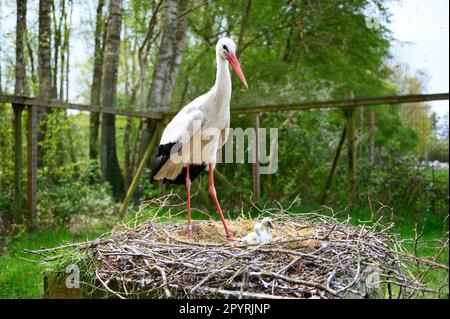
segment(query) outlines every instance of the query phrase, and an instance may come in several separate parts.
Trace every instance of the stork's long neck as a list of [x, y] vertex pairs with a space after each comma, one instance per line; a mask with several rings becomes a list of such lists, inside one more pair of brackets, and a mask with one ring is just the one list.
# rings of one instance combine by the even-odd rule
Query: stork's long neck
[[217, 67], [215, 84], [213, 88], [215, 94], [217, 94], [222, 99], [229, 105], [229, 101], [231, 96], [231, 89], [232, 87], [231, 82], [231, 78], [229, 69], [227, 61], [221, 57], [217, 55], [216, 58]]

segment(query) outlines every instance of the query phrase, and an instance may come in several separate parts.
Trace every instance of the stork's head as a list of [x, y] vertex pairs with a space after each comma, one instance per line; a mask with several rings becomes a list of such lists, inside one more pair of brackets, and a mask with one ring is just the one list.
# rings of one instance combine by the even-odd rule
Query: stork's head
[[273, 228], [273, 224], [270, 218], [269, 217], [265, 217], [262, 221], [262, 225], [266, 228]]
[[236, 50], [236, 46], [233, 40], [229, 38], [225, 37], [218, 40], [216, 47], [216, 53], [219, 57], [227, 60], [231, 65], [235, 71], [238, 75], [245, 87], [248, 88], [248, 85], [235, 54]]

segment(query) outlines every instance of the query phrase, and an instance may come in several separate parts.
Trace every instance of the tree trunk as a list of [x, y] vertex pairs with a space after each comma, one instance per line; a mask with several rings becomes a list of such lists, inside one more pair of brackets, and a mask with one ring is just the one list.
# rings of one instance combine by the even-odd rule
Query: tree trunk
[[[103, 69], [103, 73], [101, 101], [101, 106], [115, 107], [116, 103], [116, 99], [117, 79], [120, 43], [121, 25], [122, 21], [123, 5], [122, 0], [111, 0], [109, 6], [109, 12], [108, 23], [106, 33]], [[124, 184], [117, 156], [115, 130], [115, 114], [102, 114], [101, 139], [101, 143], [100, 162], [102, 174], [105, 180], [111, 184], [113, 190], [113, 194], [116, 200], [120, 200], [124, 192]]]
[[[102, 37], [104, 21], [103, 20], [103, 14], [104, 0], [99, 0], [97, 8], [96, 20], [95, 37], [94, 62], [93, 76], [92, 80], [90, 101], [91, 105], [100, 105], [100, 100], [102, 77], [102, 66], [104, 51], [104, 45], [102, 45]], [[90, 134], [89, 157], [91, 161], [95, 162], [98, 158], [98, 141], [100, 120], [99, 113], [92, 112], [90, 115]]]
[[[152, 3], [152, 16], [150, 20], [144, 40], [138, 50], [139, 74], [137, 81], [133, 86], [129, 105], [136, 107], [136, 98], [138, 90], [140, 91], [140, 109], [145, 110], [145, 72], [146, 68], [145, 65], [153, 42], [152, 40], [157, 21], [159, 10], [164, 0], [160, 0], [157, 4], [154, 0]], [[127, 167], [131, 181], [131, 176], [136, 172], [138, 161], [136, 154], [138, 148], [140, 144], [140, 138], [142, 137], [141, 130], [144, 122], [142, 119], [139, 124], [138, 135], [137, 140], [134, 146], [134, 150], [131, 155], [129, 154], [125, 155], [126, 160], [128, 160]], [[127, 122], [126, 133], [131, 129], [132, 120], [128, 118]], [[131, 153], [131, 150], [126, 148], [125, 151]]]
[[[133, 117], [127, 117], [123, 140], [124, 156], [124, 165], [123, 170], [124, 184], [127, 189], [131, 180], [130, 161], [130, 140], [132, 125]], [[136, 45], [134, 45], [134, 48], [129, 50], [128, 46], [129, 42], [127, 35], [126, 28], [124, 28], [123, 54], [125, 57], [132, 56], [132, 61], [131, 76], [135, 76], [135, 67], [134, 58], [136, 50]], [[125, 65], [124, 70], [125, 68], [125, 100], [129, 99], [130, 76], [130, 72], [129, 68], [128, 59], [125, 59], [124, 63]], [[129, 103], [128, 106], [130, 108], [134, 108], [134, 104]]]
[[59, 54], [61, 46], [62, 38], [62, 29], [63, 17], [65, 9], [65, 0], [61, 0], [61, 14], [58, 22], [56, 14], [55, 0], [52, 0], [52, 16], [54, 32], [53, 58], [53, 62], [52, 85], [53, 91], [52, 95], [57, 98], [58, 94], [58, 72]]
[[[52, 0], [39, 0], [39, 34], [38, 39], [39, 43], [38, 62], [39, 92], [39, 98], [43, 100], [48, 100], [53, 97], [51, 59], [51, 16], [50, 18], [52, 4]], [[43, 150], [40, 142], [44, 139], [46, 128], [45, 120], [46, 114], [50, 112], [50, 109], [44, 108], [39, 108], [38, 113], [38, 126], [39, 126], [37, 135], [38, 141], [38, 148], [37, 153], [38, 167], [42, 167], [43, 163]]]
[[[0, 94], [4, 93], [3, 92], [2, 85], [2, 71], [1, 62], [0, 65]], [[0, 17], [3, 17], [3, 1], [0, 1]], [[0, 41], [0, 61], [2, 61], [2, 41]], [[2, 30], [2, 20], [0, 20], [0, 31]], [[0, 32], [0, 36], [2, 36], [1, 32]]]
[[[186, 23], [187, 15], [181, 15], [177, 18], [177, 13], [185, 12], [189, 4], [189, 0], [184, 1], [168, 0], [165, 3], [161, 34], [161, 38], [151, 84], [147, 100], [147, 108], [169, 107], [170, 103], [174, 84], [178, 73], [182, 58], [182, 53], [186, 31]], [[144, 123], [143, 127], [140, 133], [139, 141], [137, 161], [140, 161], [147, 147], [150, 137], [153, 133], [156, 127], [156, 121], [148, 118]]]
[[15, 87], [14, 91], [16, 95], [24, 94], [25, 88], [26, 71], [25, 64], [24, 54], [25, 40], [26, 24], [27, 4], [27, 0], [17, 0], [16, 4], [17, 6], [17, 14], [16, 37], [16, 50], [15, 73]]
[[[65, 73], [66, 71], [65, 78], [65, 100], [68, 101], [69, 99], [69, 79], [70, 59], [70, 47], [71, 46], [67, 45], [66, 53], [67, 59], [66, 57], [66, 62]], [[66, 26], [72, 25], [73, 2], [73, 0], [69, 0], [70, 11], [69, 16], [69, 20], [68, 25], [66, 22]], [[67, 34], [68, 32], [67, 38], [69, 39], [71, 32], [69, 26], [68, 29]]]
[[34, 52], [29, 41], [28, 40], [27, 36], [25, 34], [26, 39], [26, 43], [28, 54], [30, 61], [30, 74], [32, 85], [33, 92], [34, 96], [37, 96], [38, 95], [38, 91], [36, 89], [38, 85], [37, 83], [37, 79], [35, 69], [34, 56]]
[[64, 24], [63, 33], [63, 40], [61, 48], [60, 59], [60, 68], [59, 95], [59, 99], [65, 100], [64, 88], [65, 76], [65, 67], [66, 59], [65, 59], [69, 45], [70, 30], [68, 25], [67, 16], [67, 11], [65, 5], [65, 0], [62, 0], [61, 5], [62, 7], [61, 20]]
[[[13, 222], [17, 224], [21, 221], [21, 211], [22, 189], [21, 184], [22, 162], [22, 114], [24, 106], [22, 105], [13, 105], [14, 113], [14, 130], [15, 140], [14, 153], [15, 157], [14, 178], [14, 207]], [[24, 94], [25, 87], [26, 72], [24, 54], [25, 40], [24, 35], [26, 31], [26, 20], [27, 4], [26, 0], [17, 0], [16, 3], [17, 8], [16, 39], [16, 50], [15, 73], [15, 87], [14, 91], [16, 95]]]
[[149, 23], [147, 30], [146, 36], [142, 44], [138, 49], [139, 71], [139, 76], [137, 85], [135, 88], [140, 90], [140, 107], [142, 111], [146, 108], [145, 75], [146, 68], [145, 67], [149, 52], [153, 43], [153, 36], [158, 18], [158, 14], [160, 10], [162, 4], [164, 0], [160, 0], [157, 5], [154, 0], [152, 3], [152, 16]]
[[[54, 34], [53, 57], [52, 89], [53, 89], [52, 97], [58, 98], [63, 100], [63, 85], [62, 85], [64, 77], [64, 45], [66, 40], [65, 38], [63, 44], [63, 36], [67, 35], [63, 32], [63, 25], [66, 12], [66, 7], [65, 0], [60, 0], [60, 14], [58, 19], [56, 15], [57, 10], [55, 4], [55, 0], [52, 0], [52, 15]], [[59, 139], [57, 143], [56, 166], [59, 167], [65, 164], [66, 158], [66, 145]], [[61, 116], [67, 117], [67, 110], [56, 110], [54, 112]], [[73, 146], [73, 143], [68, 143], [69, 150]], [[60, 82], [58, 83], [58, 72], [60, 76]], [[58, 89], [58, 85], [59, 83], [59, 91]], [[64, 30], [66, 30], [66, 26]]]
[[[158, 13], [163, 2], [163, 0], [158, 0], [160, 2], [152, 1], [152, 15], [149, 22], [144, 40], [137, 50], [138, 63], [139, 69], [137, 81], [131, 86], [131, 95], [128, 104], [130, 108], [137, 108], [137, 98], [138, 90], [140, 93], [140, 99], [139, 106], [141, 110], [145, 110], [145, 74], [146, 66], [145, 66], [153, 41], [153, 36], [157, 21]], [[133, 125], [133, 118], [129, 117], [127, 119], [124, 135], [124, 178], [126, 187], [128, 188], [136, 168], [132, 165], [135, 163], [135, 152], [130, 151], [132, 146], [130, 142]], [[136, 71], [136, 63], [132, 63], [132, 67], [131, 72], [134, 78]], [[129, 85], [128, 80], [128, 76], [126, 76], [126, 96], [128, 100], [128, 89]], [[135, 56], [137, 42], [135, 42], [132, 55]], [[126, 63], [125, 68], [125, 73], [128, 74], [128, 66]], [[135, 148], [139, 143], [134, 143]], [[125, 52], [127, 52], [125, 47]]]
[[170, 104], [173, 88], [182, 58], [182, 52], [186, 30], [186, 20], [187, 16], [185, 15], [177, 19], [177, 13], [186, 11], [190, 1], [181, 1], [177, 4], [177, 0], [168, 0], [166, 3], [163, 20], [161, 40], [154, 73], [152, 79], [148, 97], [148, 103], [147, 107], [166, 107]]

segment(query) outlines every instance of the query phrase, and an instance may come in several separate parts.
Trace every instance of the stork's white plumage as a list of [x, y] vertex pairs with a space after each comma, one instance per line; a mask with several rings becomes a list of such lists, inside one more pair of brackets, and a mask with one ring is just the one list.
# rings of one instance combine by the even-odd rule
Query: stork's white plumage
[[254, 231], [250, 233], [241, 239], [241, 241], [251, 245], [256, 245], [270, 243], [272, 240], [271, 232], [271, 228], [273, 228], [273, 224], [270, 218], [269, 217], [265, 217], [259, 224], [259, 222], [254, 225]]
[[258, 245], [262, 243], [263, 243], [263, 225], [260, 223], [256, 223], [254, 226], [254, 231], [242, 238], [242, 241], [248, 244], [253, 245]]
[[271, 228], [273, 228], [273, 224], [270, 218], [269, 217], [265, 217], [261, 222], [262, 225], [262, 229], [260, 239], [261, 237], [261, 243], [269, 243], [272, 241]]
[[190, 213], [190, 184], [208, 165], [209, 171], [209, 190], [223, 223], [227, 237], [233, 240], [228, 230], [219, 204], [216, 196], [216, 192], [214, 187], [213, 172], [216, 162], [216, 156], [218, 149], [224, 145], [227, 139], [230, 120], [230, 103], [232, 87], [228, 63], [232, 66], [245, 86], [248, 87], [246, 80], [235, 54], [236, 46], [232, 39], [226, 38], [221, 38], [216, 45], [216, 61], [217, 65], [216, 80], [211, 90], [195, 99], [180, 110], [164, 130], [160, 143], [156, 164], [151, 176], [151, 180], [160, 180], [174, 184], [186, 184], [187, 189], [188, 217], [188, 233], [191, 234]]

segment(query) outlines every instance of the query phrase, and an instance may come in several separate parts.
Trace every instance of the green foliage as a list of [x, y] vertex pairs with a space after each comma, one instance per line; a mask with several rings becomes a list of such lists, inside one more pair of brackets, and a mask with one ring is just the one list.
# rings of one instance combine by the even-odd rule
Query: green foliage
[[109, 185], [100, 183], [90, 185], [85, 180], [73, 180], [61, 178], [57, 181], [55, 181], [50, 184], [45, 184], [46, 180], [41, 174], [39, 180], [42, 186], [38, 189], [38, 196], [39, 224], [43, 226], [51, 225], [55, 223], [59, 224], [66, 223], [70, 221], [71, 216], [79, 214], [85, 214], [90, 216], [99, 215], [106, 215], [111, 214], [114, 207], [114, 201], [111, 195], [111, 191]]
[[[448, 180], [444, 179], [440, 180], [434, 179], [424, 170], [415, 168], [417, 162], [407, 158], [387, 157], [383, 159], [383, 166], [363, 167], [360, 168], [361, 172], [359, 184], [361, 187], [360, 194], [368, 194], [374, 203], [381, 202], [390, 206], [399, 211], [408, 211], [409, 217], [413, 215], [420, 217], [434, 214], [440, 221], [441, 226], [443, 220], [448, 213]], [[448, 179], [448, 171], [445, 172]]]
[[[359, 97], [376, 96], [387, 92], [386, 80], [390, 72], [383, 62], [388, 55], [390, 33], [382, 24], [376, 28], [369, 28], [366, 24], [364, 10], [368, 1], [318, 1], [314, 2], [294, 1], [288, 3], [264, 0], [266, 1], [252, 1], [247, 26], [242, 26], [242, 16], [247, 6], [246, 1], [217, 1], [214, 6], [204, 6], [189, 15], [189, 40], [186, 46], [183, 63], [174, 96], [175, 104], [180, 106], [202, 93], [210, 86], [214, 79], [214, 44], [218, 35], [227, 35], [237, 39], [243, 32], [242, 43], [238, 43], [238, 52], [251, 89], [245, 91], [237, 80], [234, 85], [233, 105], [251, 105], [275, 103], [289, 103], [307, 99], [313, 100], [320, 99], [343, 98], [350, 89]], [[387, 14], [383, 5], [379, 4], [381, 19]]]
[[11, 214], [9, 213], [12, 211], [13, 207], [13, 194], [9, 192], [7, 193], [3, 193], [1, 197], [0, 195], [0, 212], [1, 212], [6, 216], [9, 218]]
[[447, 162], [448, 164], [449, 158], [449, 140], [447, 139], [433, 139], [430, 144], [429, 147], [428, 159], [432, 161], [436, 160], [442, 162]]
[[[65, 110], [61, 110], [55, 109], [45, 117], [44, 124], [41, 126], [46, 128], [45, 132], [41, 132], [46, 135], [44, 140], [40, 141], [40, 145], [43, 151], [43, 168], [46, 174], [52, 178], [57, 179], [61, 177], [67, 176], [67, 174], [77, 174], [76, 169], [76, 163], [71, 162], [74, 158], [73, 152], [75, 147], [72, 142], [72, 136], [74, 128]], [[67, 163], [71, 163], [68, 165], [64, 165]]]
[[12, 125], [14, 114], [13, 116], [12, 108], [8, 105], [0, 104], [0, 110], [1, 114], [0, 119], [0, 194], [7, 194], [11, 192], [12, 185], [14, 164], [13, 159], [14, 159], [13, 152], [13, 132]]
[[158, 196], [158, 188], [156, 184], [151, 182], [149, 178], [147, 177], [151, 175], [151, 171], [149, 168], [145, 168], [139, 185], [140, 185], [140, 189], [139, 191], [141, 195], [138, 201], [138, 203], [142, 202], [150, 198], [154, 198]]

